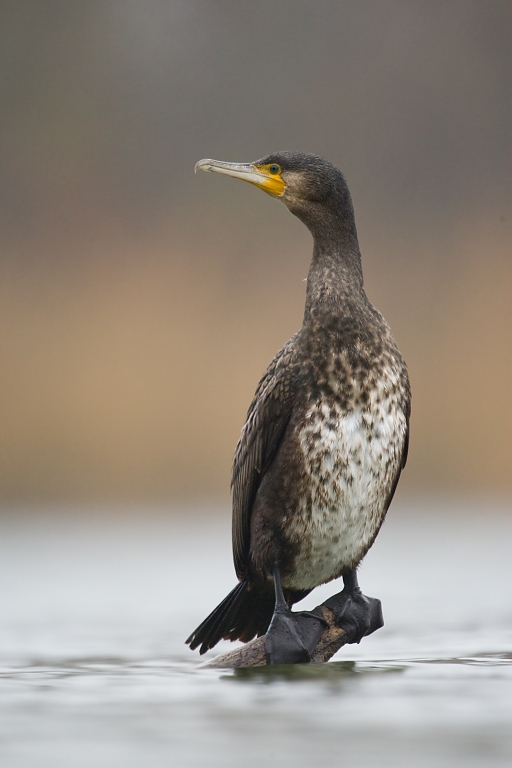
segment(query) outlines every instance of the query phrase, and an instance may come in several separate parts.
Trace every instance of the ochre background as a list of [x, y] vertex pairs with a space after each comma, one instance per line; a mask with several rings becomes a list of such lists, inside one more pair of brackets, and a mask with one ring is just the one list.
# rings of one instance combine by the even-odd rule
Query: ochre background
[[327, 157], [345, 172], [354, 200], [368, 294], [389, 321], [409, 366], [414, 394], [410, 459], [400, 487], [412, 492], [511, 492], [512, 268], [510, 197], [510, 58], [511, 4], [506, 0], [311, 2], [292, 0], [254, 2], [45, 2], [6, 0], [0, 9], [0, 165], [1, 494], [4, 501], [157, 500], [227, 496], [232, 453], [257, 381], [276, 351], [300, 325], [311, 246], [310, 235], [285, 208], [252, 187], [216, 175], [193, 175], [194, 163], [202, 157], [249, 162], [279, 148], [311, 151]]

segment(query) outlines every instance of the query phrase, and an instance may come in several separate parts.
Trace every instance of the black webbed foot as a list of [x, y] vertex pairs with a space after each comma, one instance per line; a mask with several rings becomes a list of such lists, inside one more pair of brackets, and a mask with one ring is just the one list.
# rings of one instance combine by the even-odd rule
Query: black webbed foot
[[311, 657], [325, 629], [329, 627], [329, 622], [324, 618], [321, 609], [317, 608], [312, 611], [303, 611], [292, 614], [295, 620], [300, 637]]
[[265, 648], [267, 664], [289, 664], [308, 663], [327, 623], [320, 612], [309, 612], [293, 613], [290, 609], [285, 600], [281, 585], [279, 569], [275, 567], [274, 572], [274, 580], [276, 596], [276, 603], [273, 616], [265, 637]]
[[363, 595], [359, 587], [355, 570], [344, 577], [344, 590], [325, 602], [325, 606], [334, 612], [336, 624], [347, 633], [350, 643], [359, 643], [363, 637], [372, 633], [384, 625], [382, 609], [380, 600]]
[[303, 642], [298, 630], [295, 618], [290, 609], [288, 614], [275, 612], [265, 638], [265, 649], [267, 664], [290, 664], [307, 663], [311, 660], [311, 655]]

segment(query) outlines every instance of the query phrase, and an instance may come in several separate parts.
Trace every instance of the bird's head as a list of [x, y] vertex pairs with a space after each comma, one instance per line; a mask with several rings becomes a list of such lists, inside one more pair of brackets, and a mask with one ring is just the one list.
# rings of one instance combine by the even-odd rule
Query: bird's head
[[353, 220], [353, 210], [349, 191], [343, 175], [334, 165], [317, 155], [294, 152], [277, 152], [251, 163], [234, 163], [205, 159], [198, 162], [194, 169], [221, 173], [251, 183], [281, 201], [311, 229], [322, 220], [326, 223], [333, 217]]

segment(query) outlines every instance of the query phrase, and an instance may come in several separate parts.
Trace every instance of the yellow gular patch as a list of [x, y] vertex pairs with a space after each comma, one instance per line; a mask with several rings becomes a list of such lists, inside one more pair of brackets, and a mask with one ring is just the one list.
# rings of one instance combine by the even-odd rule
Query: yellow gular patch
[[286, 186], [284, 181], [281, 176], [281, 172], [280, 167], [277, 172], [271, 173], [270, 168], [274, 169], [277, 164], [267, 164], [263, 165], [255, 165], [253, 166], [258, 173], [262, 174], [261, 181], [255, 182], [251, 182], [268, 193], [278, 196], [282, 195]]

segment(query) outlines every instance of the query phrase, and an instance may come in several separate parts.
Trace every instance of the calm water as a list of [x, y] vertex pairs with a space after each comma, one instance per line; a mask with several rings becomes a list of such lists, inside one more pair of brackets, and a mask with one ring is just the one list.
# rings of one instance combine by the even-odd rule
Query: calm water
[[[228, 514], [190, 507], [179, 510], [134, 510], [127, 516], [108, 508], [66, 512], [8, 510], [0, 520], [1, 637], [0, 644], [0, 765], [4, 768], [78, 768], [94, 766], [114, 768], [272, 766], [342, 765], [403, 768], [477, 766], [510, 768], [512, 760], [512, 509], [505, 504], [433, 502], [396, 505], [359, 573], [363, 590], [382, 599], [387, 626], [357, 647], [344, 647], [328, 665], [264, 670], [221, 671], [196, 669], [199, 657], [184, 646], [184, 638], [233, 585]], [[333, 584], [318, 591], [301, 605], [312, 607], [336, 590]]]

